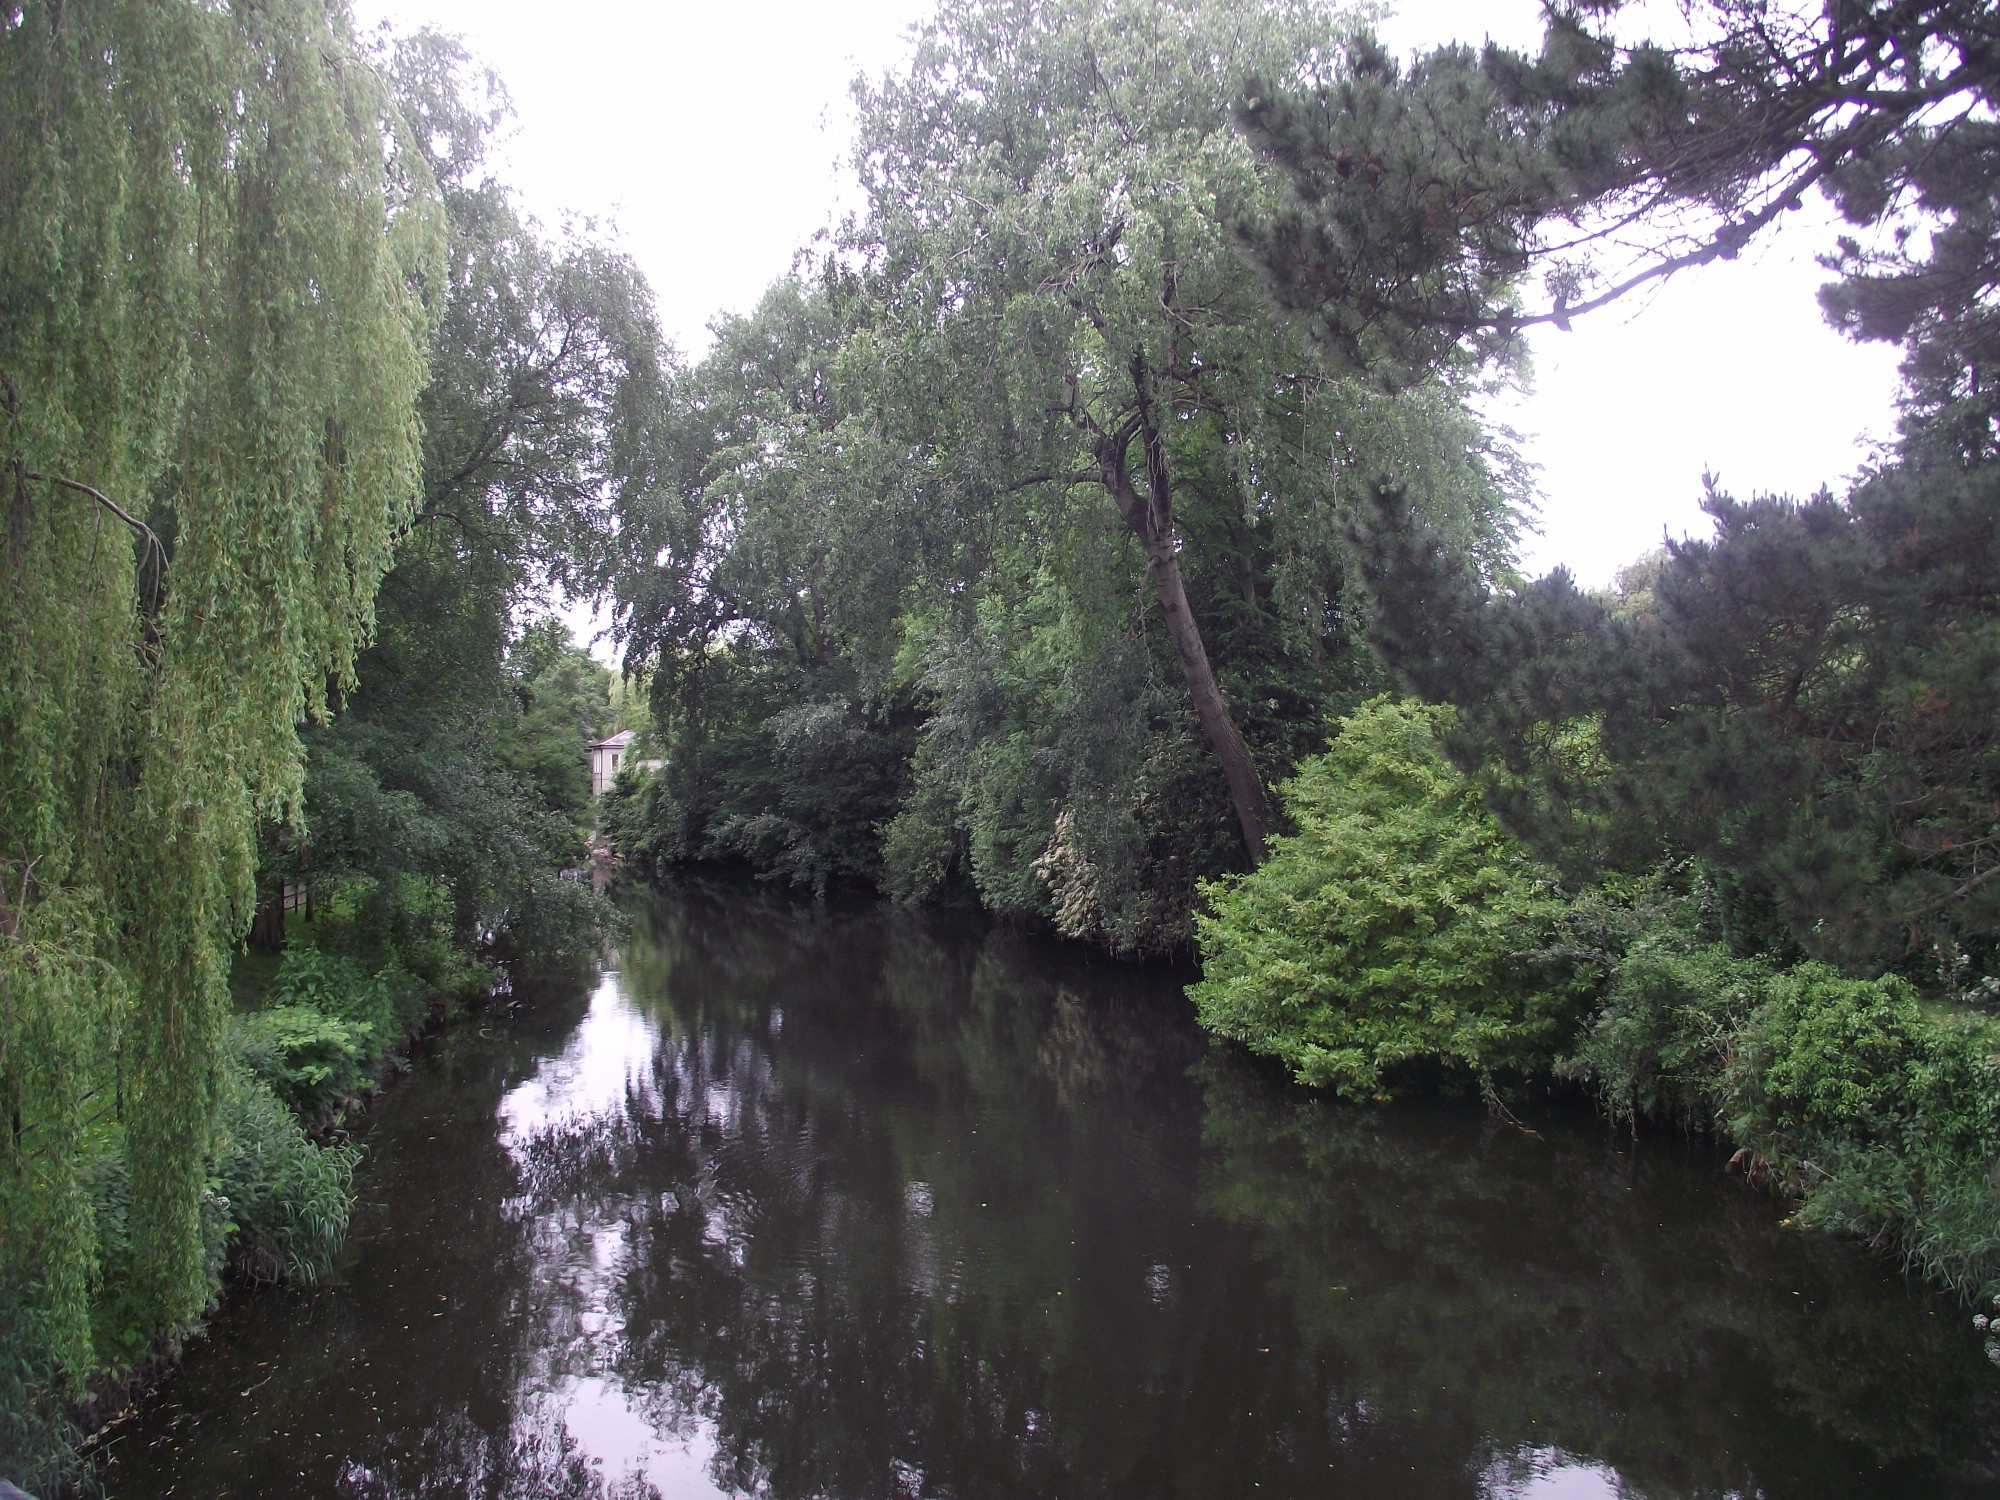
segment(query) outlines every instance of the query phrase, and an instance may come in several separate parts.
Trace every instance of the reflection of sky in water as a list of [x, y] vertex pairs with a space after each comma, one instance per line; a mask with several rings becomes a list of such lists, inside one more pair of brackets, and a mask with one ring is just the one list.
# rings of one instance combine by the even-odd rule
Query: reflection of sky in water
[[[1771, 1210], [1670, 1144], [1638, 1157], [1583, 1118], [1528, 1138], [1456, 1104], [1334, 1112], [1225, 1057], [1204, 1063], [1175, 981], [908, 915], [853, 919], [674, 901], [634, 929], [628, 970], [448, 1036], [375, 1124], [346, 1279], [309, 1302], [243, 1299], [266, 1314], [193, 1350], [145, 1433], [126, 1437], [112, 1494], [331, 1495], [357, 1500], [642, 1500], [749, 1493], [780, 1500], [1180, 1495], [1186, 1500], [1660, 1500], [1666, 1496], [2000, 1500], [1991, 1370], [1887, 1269], [1768, 1228]], [[1964, 1463], [1970, 1482], [1943, 1482], [1930, 1451]]]
[[708, 1476], [714, 1441], [706, 1425], [693, 1423], [685, 1438], [660, 1429], [618, 1387], [601, 1377], [584, 1377], [563, 1382], [551, 1394], [561, 1404], [569, 1433], [609, 1481], [640, 1475], [666, 1500], [703, 1500], [724, 1494]]
[[525, 1137], [533, 1131], [561, 1123], [581, 1123], [596, 1116], [623, 1111], [630, 1091], [650, 1092], [650, 1063], [658, 1028], [629, 1004], [620, 989], [620, 974], [607, 969], [593, 995], [586, 1016], [562, 1053], [539, 1064], [533, 1076], [506, 1093], [497, 1110], [509, 1146], [517, 1155]]
[[[712, 1422], [665, 1392], [628, 1390], [613, 1369], [623, 1330], [618, 1284], [629, 1269], [622, 1201], [597, 1194], [578, 1220], [563, 1216], [535, 1225], [536, 1263], [532, 1295], [556, 1336], [533, 1359], [520, 1393], [524, 1415], [556, 1417], [613, 1493], [648, 1493], [639, 1482], [667, 1500], [702, 1500], [727, 1494], [711, 1477], [718, 1443]], [[534, 1142], [553, 1133], [615, 1127], [629, 1112], [660, 1107], [660, 1068], [677, 1071], [676, 1059], [659, 1053], [660, 1028], [627, 999], [617, 970], [606, 971], [569, 1043], [502, 1098], [496, 1113], [508, 1151], [526, 1169]], [[1479, 1476], [1480, 1500], [1620, 1500], [1627, 1494], [1614, 1471], [1556, 1449], [1520, 1449], [1496, 1456]], [[936, 1294], [938, 1257], [932, 1224], [936, 1198], [930, 1182], [912, 1179], [902, 1191], [907, 1279], [920, 1298]], [[664, 1200], [699, 1206], [707, 1221], [703, 1240], [740, 1268], [747, 1235], [707, 1174], [662, 1195]], [[739, 1136], [746, 1101], [727, 1078], [709, 1079], [679, 1104], [728, 1136]], [[1145, 1274], [1147, 1298], [1156, 1307], [1169, 1302], [1177, 1279], [1171, 1267], [1154, 1263]], [[898, 1459], [891, 1477], [898, 1492], [922, 1494], [923, 1470]], [[766, 1033], [775, 1038], [782, 1026], [782, 1012], [773, 1006]], [[1030, 1435], [1040, 1426], [1039, 1412], [1027, 1411], [1023, 1420]]]
[[[618, 1493], [617, 1481], [641, 1479], [665, 1500], [700, 1500], [725, 1494], [709, 1477], [716, 1443], [711, 1426], [691, 1411], [662, 1411], [659, 1393], [626, 1391], [611, 1368], [624, 1329], [617, 1291], [628, 1260], [620, 1200], [596, 1196], [582, 1222], [556, 1221], [536, 1226], [533, 1297], [557, 1310], [550, 1321], [573, 1336], [558, 1339], [531, 1364], [521, 1395], [525, 1410], [556, 1415], [590, 1463]], [[628, 1002], [616, 970], [605, 971], [585, 1016], [565, 1048], [503, 1097], [496, 1112], [508, 1150], [525, 1169], [531, 1143], [548, 1132], [614, 1122], [637, 1100], [654, 1101], [658, 1091], [652, 1074], [659, 1028]]]
[[1527, 1449], [1503, 1455], [1490, 1466], [1482, 1478], [1481, 1500], [1620, 1500], [1628, 1493], [1613, 1470], [1553, 1449]]

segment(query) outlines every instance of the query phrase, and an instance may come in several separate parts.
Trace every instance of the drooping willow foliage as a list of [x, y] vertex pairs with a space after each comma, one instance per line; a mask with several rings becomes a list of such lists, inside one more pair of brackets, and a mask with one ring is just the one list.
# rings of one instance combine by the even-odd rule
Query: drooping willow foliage
[[[210, 1292], [210, 1238], [226, 1207], [202, 1202], [219, 1082], [228, 954], [252, 915], [256, 818], [295, 810], [302, 776], [297, 726], [346, 680], [370, 626], [374, 590], [417, 497], [420, 453], [415, 421], [440, 244], [434, 189], [417, 153], [400, 142], [381, 79], [357, 52], [343, 0], [263, 0], [253, 7], [174, 0], [35, 0], [0, 8], [0, 703], [0, 1321], [58, 1391], [198, 1316]], [[120, 1159], [130, 1183], [121, 1349], [97, 1318], [101, 1235], [81, 1176], [86, 1160]]]

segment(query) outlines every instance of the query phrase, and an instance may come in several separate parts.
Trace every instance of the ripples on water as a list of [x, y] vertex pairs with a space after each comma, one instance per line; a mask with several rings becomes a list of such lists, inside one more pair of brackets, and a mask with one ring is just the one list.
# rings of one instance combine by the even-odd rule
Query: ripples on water
[[339, 1283], [316, 1294], [245, 1298], [113, 1444], [112, 1494], [564, 1497], [1433, 1496], [1479, 1500], [2000, 1495], [2000, 1388], [1959, 1313], [1848, 1246], [1781, 1230], [1777, 1206], [1726, 1179], [1712, 1155], [1669, 1138], [1635, 1145], [1571, 1115], [1537, 1120], [1539, 1138], [1495, 1123], [1473, 1104], [1331, 1107], [1229, 1053], [1207, 1054], [1171, 975], [1142, 972], [975, 923], [690, 889], [640, 906], [622, 952], [593, 987], [462, 1028], [434, 1047], [369, 1130], [353, 1243]]

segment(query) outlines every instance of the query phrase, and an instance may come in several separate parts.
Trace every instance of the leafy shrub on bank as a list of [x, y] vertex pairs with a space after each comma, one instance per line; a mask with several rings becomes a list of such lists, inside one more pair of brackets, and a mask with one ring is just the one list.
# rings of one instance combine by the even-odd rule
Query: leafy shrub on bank
[[456, 937], [451, 893], [437, 880], [405, 874], [389, 880], [349, 875], [318, 892], [312, 918], [290, 924], [290, 940], [269, 986], [267, 1007], [236, 1017], [234, 1040], [239, 1066], [311, 1126], [324, 1121], [346, 1101], [373, 1089], [382, 1056], [421, 1028], [437, 1005], [447, 1010], [491, 988], [494, 970], [469, 958]]
[[[91, 1308], [93, 1346], [96, 1368], [111, 1371], [127, 1370], [153, 1353], [159, 1330], [148, 1313], [143, 1280], [134, 1259], [129, 1162], [119, 1140], [86, 1160], [80, 1178], [91, 1205], [99, 1243], [99, 1289]], [[229, 1227], [225, 1206], [211, 1184], [199, 1201], [204, 1278], [211, 1291], [219, 1286], [228, 1251]], [[169, 1334], [176, 1338], [189, 1330], [180, 1327]]]
[[[212, 1292], [220, 1288], [225, 1267], [254, 1280], [312, 1283], [329, 1271], [347, 1228], [352, 1174], [361, 1152], [349, 1143], [315, 1144], [292, 1109], [267, 1083], [236, 1065], [225, 1072], [207, 1163], [208, 1186], [201, 1199], [205, 1275]], [[140, 1276], [133, 1257], [129, 1166], [119, 1142], [111, 1140], [87, 1162], [81, 1178], [98, 1232], [100, 1252], [98, 1289], [92, 1304], [92, 1343], [97, 1368], [116, 1371], [132, 1367], [152, 1354], [156, 1332], [146, 1316]]]
[[369, 1027], [330, 1016], [311, 1005], [289, 1004], [237, 1018], [237, 1052], [247, 1071], [303, 1120], [318, 1121], [332, 1114], [345, 1101], [366, 1091], [373, 1080], [373, 1066], [380, 1050]]
[[1863, 1237], [1966, 1296], [2000, 1279], [2000, 1060], [2000, 1024], [1972, 1011], [1924, 1002], [1900, 977], [1853, 978], [1817, 961], [1782, 967], [1702, 939], [1691, 923], [1663, 922], [1640, 936], [1613, 970], [1603, 1002], [1558, 1071], [1589, 1084], [1614, 1119], [1667, 1118], [1715, 1129], [1779, 1186], [1798, 1197], [1800, 1222]]
[[1724, 944], [1704, 940], [1690, 902], [1665, 908], [1654, 923], [1635, 935], [1624, 952], [1604, 956], [1608, 974], [1602, 998], [1555, 1072], [1589, 1085], [1607, 1117], [1628, 1125], [1640, 1119], [1670, 1120], [1687, 1127], [1707, 1128], [1716, 1122], [1720, 1084], [1731, 1064], [1744, 1026], [1764, 999], [1773, 970], [1765, 960], [1741, 956]]
[[230, 1263], [251, 1280], [314, 1284], [330, 1270], [346, 1235], [351, 1207], [351, 1182], [361, 1149], [344, 1141], [320, 1146], [307, 1137], [299, 1120], [269, 1087], [239, 1074], [224, 1086], [210, 1171], [228, 1223]]
[[1342, 722], [1334, 744], [1281, 790], [1298, 833], [1273, 840], [1266, 864], [1247, 875], [1204, 885], [1210, 908], [1198, 921], [1206, 978], [1189, 989], [1204, 1026], [1284, 1061], [1301, 1081], [1357, 1097], [1381, 1095], [1387, 1069], [1428, 1058], [1480, 1075], [1546, 1069], [1567, 1041], [1583, 1004], [1585, 970], [1550, 954], [1566, 902], [1545, 875], [1492, 820], [1474, 787], [1446, 763], [1437, 743], [1450, 711], [1377, 698]]
[[35, 1272], [18, 1257], [0, 1258], [0, 1329], [0, 1475], [36, 1493], [60, 1493], [84, 1480], [88, 1471], [77, 1450], [81, 1437], [71, 1419], [63, 1393], [69, 1384], [58, 1365], [44, 1309], [48, 1300]]
[[341, 877], [316, 895], [313, 920], [291, 923], [279, 988], [287, 1002], [307, 1004], [350, 1019], [363, 1019], [344, 1007], [352, 1002], [376, 1006], [377, 999], [362, 1001], [352, 973], [336, 964], [315, 970], [313, 955], [344, 962], [364, 975], [381, 976], [392, 992], [380, 1017], [390, 1026], [380, 1033], [385, 1044], [422, 1023], [425, 1005], [435, 996], [450, 1005], [482, 995], [495, 982], [492, 968], [471, 958], [467, 941], [458, 931], [453, 897], [442, 881], [405, 872], [387, 881], [359, 874]]
[[1782, 1182], [1801, 1195], [1800, 1221], [1853, 1233], [1897, 1250], [1908, 1263], [1968, 1295], [2000, 1277], [2000, 1060], [2000, 1031], [1988, 1017], [1924, 1006], [1907, 983], [1893, 976], [1875, 980], [1849, 980], [1823, 964], [1804, 964], [1775, 976], [1767, 1000], [1745, 1028], [1730, 1079], [1731, 1135], [1769, 1160]]

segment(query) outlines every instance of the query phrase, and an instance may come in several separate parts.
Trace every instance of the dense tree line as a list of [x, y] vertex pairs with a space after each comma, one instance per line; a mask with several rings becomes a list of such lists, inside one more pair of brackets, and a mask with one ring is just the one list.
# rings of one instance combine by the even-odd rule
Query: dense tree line
[[[1074, 2], [1018, 7], [948, 3], [919, 35], [909, 67], [857, 92], [864, 208], [693, 373], [695, 425], [679, 484], [632, 523], [642, 565], [620, 574], [621, 622], [674, 751], [666, 777], [622, 789], [611, 825], [628, 852], [654, 864], [723, 858], [811, 886], [856, 877], [906, 899], [971, 899], [1131, 953], [1202, 943], [1209, 976], [1195, 994], [1210, 1024], [1347, 1093], [1375, 1095], [1430, 1067], [1488, 1094], [1557, 1071], [1594, 1087], [1614, 1114], [1668, 1113], [1721, 1129], [1819, 1218], [1874, 1234], [1971, 1293], [2000, 1272], [1989, 1228], [2000, 1106], [1985, 1016], [1997, 918], [1991, 357], [1997, 36], [1987, 8], [1957, 4], [1699, 5], [1678, 37], [1621, 39], [1622, 6], [1554, 6], [1538, 53], [1447, 47], [1404, 62], [1318, 11]], [[1902, 341], [1908, 378], [1903, 440], [1844, 496], [1707, 498], [1716, 533], [1637, 563], [1611, 593], [1518, 578], [1508, 563], [1523, 490], [1505, 439], [1470, 414], [1481, 381], [1506, 377], [1532, 324], [1562, 327], [1676, 269], [1732, 256], [1817, 190], [1854, 226], [1828, 249], [1827, 315], [1856, 337]], [[1387, 687], [1446, 709], [1367, 701]]]
[[[1800, 1195], [1806, 1221], [1864, 1233], [1971, 1296], [2000, 1278], [1992, 1168], [2000, 1147], [1993, 970], [2000, 909], [2000, 742], [1994, 738], [2000, 502], [1990, 401], [2000, 30], [1986, 7], [1845, 3], [1799, 12], [1722, 1], [1694, 9], [1695, 44], [1677, 50], [1616, 40], [1619, 6], [1556, 7], [1539, 57], [1447, 50], [1401, 71], [1363, 45], [1348, 80], [1312, 90], [1254, 81], [1242, 107], [1246, 130], [1288, 173], [1294, 202], [1245, 238], [1273, 287], [1341, 358], [1364, 360], [1380, 338], [1396, 379], [1447, 349], [1495, 354], [1533, 317], [1563, 322], [1656, 275], [1737, 251], [1810, 188], [1823, 189], [1855, 228], [1830, 249], [1822, 306], [1851, 335], [1902, 343], [1906, 381], [1901, 440], [1842, 496], [1735, 498], [1710, 485], [1712, 537], [1671, 544], [1595, 595], [1561, 572], [1531, 583], [1492, 577], [1428, 524], [1391, 475], [1346, 521], [1375, 649], [1396, 686], [1451, 710], [1390, 740], [1386, 706], [1345, 721], [1339, 746], [1290, 787], [1300, 833], [1256, 876], [1215, 892], [1198, 1003], [1210, 1024], [1284, 1058], [1303, 1077], [1364, 1094], [1425, 1061], [1491, 1092], [1500, 1077], [1557, 1073], [1585, 1082], [1616, 1117], [1665, 1116], [1720, 1130], [1751, 1168]], [[1370, 238], [1398, 213], [1438, 229], [1385, 296], [1370, 290]], [[1525, 315], [1507, 280], [1540, 270], [1548, 312]], [[1468, 864], [1468, 816], [1500, 842]], [[1390, 214], [1339, 184], [1376, 177]]]
[[1279, 188], [1230, 121], [1238, 87], [1249, 72], [1331, 67], [1340, 43], [1331, 18], [1312, 7], [947, 5], [921, 33], [908, 70], [862, 90], [856, 154], [868, 208], [750, 317], [727, 324], [691, 380], [689, 449], [679, 482], [626, 521], [639, 563], [618, 578], [628, 663], [648, 665], [673, 758], [663, 783], [631, 790], [613, 823], [628, 851], [654, 861], [729, 858], [804, 884], [855, 876], [909, 899], [969, 898], [1132, 953], [1185, 946], [1196, 879], [1255, 861], [1270, 831], [1265, 782], [1324, 741], [1323, 715], [1380, 685], [1358, 631], [1338, 519], [1385, 468], [1404, 474], [1428, 517], [1484, 568], [1502, 567], [1521, 492], [1512, 454], [1468, 415], [1469, 386], [1452, 370], [1396, 399], [1325, 367], [1309, 340], [1262, 297], [1232, 244], [1234, 217], [1274, 207]]

